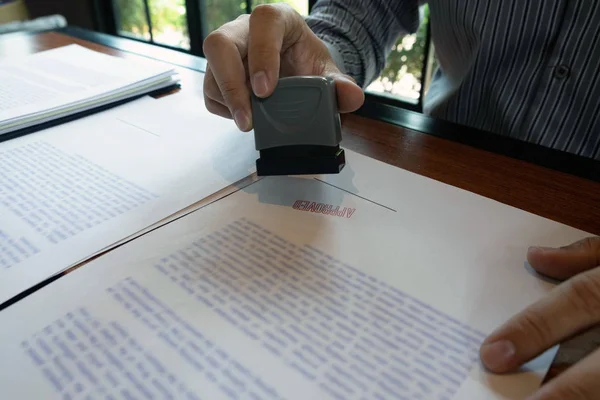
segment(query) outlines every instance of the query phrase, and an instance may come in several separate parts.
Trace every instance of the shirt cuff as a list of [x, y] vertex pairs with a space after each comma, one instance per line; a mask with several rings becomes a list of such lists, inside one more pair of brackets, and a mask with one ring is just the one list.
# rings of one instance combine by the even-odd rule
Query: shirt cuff
[[347, 72], [344, 65], [344, 61], [340, 53], [338, 48], [332, 43], [326, 40], [322, 39], [321, 39], [326, 46], [334, 62], [340, 71], [344, 74], [348, 73]]

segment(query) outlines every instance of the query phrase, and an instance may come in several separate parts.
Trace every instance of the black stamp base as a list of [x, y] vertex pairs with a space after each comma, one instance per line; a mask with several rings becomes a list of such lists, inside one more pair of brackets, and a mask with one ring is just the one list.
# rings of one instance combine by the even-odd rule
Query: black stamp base
[[284, 147], [274, 148], [260, 151], [260, 157], [256, 162], [258, 176], [284, 175], [308, 175], [331, 174], [339, 174], [345, 165], [345, 151], [338, 146], [333, 147], [323, 146], [286, 146]]

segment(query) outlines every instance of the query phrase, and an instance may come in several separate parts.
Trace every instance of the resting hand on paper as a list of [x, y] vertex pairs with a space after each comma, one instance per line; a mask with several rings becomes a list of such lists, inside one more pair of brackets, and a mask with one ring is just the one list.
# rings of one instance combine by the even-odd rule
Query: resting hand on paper
[[[558, 249], [548, 249], [532, 248], [528, 253], [528, 261], [535, 270], [544, 275], [564, 281], [546, 297], [512, 318], [487, 338], [481, 349], [482, 361], [490, 371], [500, 373], [510, 372], [559, 343], [600, 323], [600, 237], [592, 237]], [[591, 400], [600, 398], [600, 348], [540, 388], [535, 395], [527, 400]]]
[[250, 15], [242, 15], [237, 19], [218, 28], [205, 39], [203, 49], [208, 62], [208, 66], [204, 82], [204, 96], [207, 109], [214, 114], [233, 119], [242, 131], [252, 130], [252, 118], [250, 100], [251, 89], [259, 97], [266, 97], [272, 93], [279, 78], [283, 76], [311, 75], [330, 76], [336, 81], [339, 108], [342, 113], [354, 111], [359, 108], [364, 100], [362, 89], [349, 77], [341, 73], [323, 42], [312, 32], [300, 14], [285, 3], [258, 6]]

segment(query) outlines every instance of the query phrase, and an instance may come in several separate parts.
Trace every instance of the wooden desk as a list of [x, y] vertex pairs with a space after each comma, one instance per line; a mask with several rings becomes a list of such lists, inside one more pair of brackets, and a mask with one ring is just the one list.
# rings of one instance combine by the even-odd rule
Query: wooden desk
[[[521, 144], [430, 119], [413, 113], [394, 110], [371, 104], [358, 114], [343, 116], [343, 147], [399, 167], [571, 226], [600, 235], [600, 174], [596, 174], [599, 164]], [[178, 65], [182, 78], [182, 90], [202, 97], [202, 71], [205, 66], [204, 60], [184, 54], [129, 40], [73, 29], [56, 32], [0, 36], [0, 58], [28, 54], [74, 43], [124, 58], [149, 57]], [[572, 171], [589, 179], [500, 154], [498, 152], [516, 154], [523, 158], [535, 158], [544, 165], [553, 165], [564, 171]], [[421, 127], [426, 133], [373, 119], [380, 117], [394, 121], [398, 124]], [[549, 375], [548, 380], [568, 366], [555, 363]], [[486, 150], [460, 143], [470, 136], [474, 144], [483, 146]]]

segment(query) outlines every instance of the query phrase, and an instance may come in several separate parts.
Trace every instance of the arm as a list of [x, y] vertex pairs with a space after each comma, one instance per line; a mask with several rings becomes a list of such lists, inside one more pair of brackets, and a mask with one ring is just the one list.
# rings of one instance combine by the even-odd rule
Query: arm
[[311, 29], [328, 47], [340, 69], [357, 80], [358, 84], [364, 88], [376, 78], [385, 66], [387, 57], [391, 51], [393, 45], [401, 35], [415, 32], [419, 25], [419, 0], [373, 0], [369, 1], [359, 0], [319, 0], [306, 20]]

